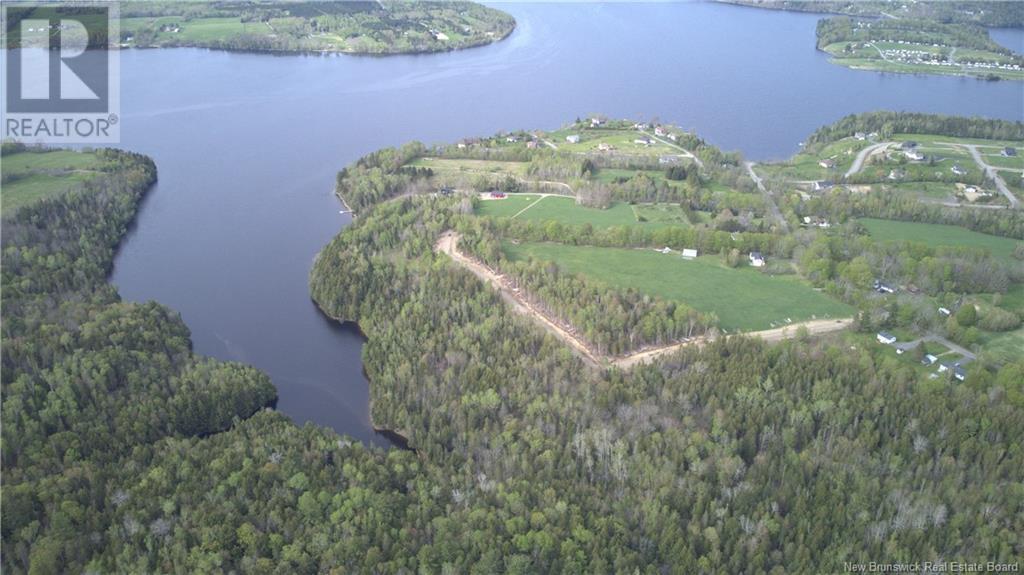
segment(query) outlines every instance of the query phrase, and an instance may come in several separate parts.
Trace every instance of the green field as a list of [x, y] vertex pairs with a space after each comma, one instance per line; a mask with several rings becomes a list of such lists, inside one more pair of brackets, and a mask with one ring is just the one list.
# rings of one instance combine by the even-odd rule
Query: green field
[[19, 208], [44, 198], [59, 194], [94, 176], [101, 162], [94, 154], [77, 152], [68, 150], [55, 150], [42, 153], [30, 152], [21, 152], [5, 156], [0, 161], [4, 182], [0, 190], [0, 204], [4, 213], [10, 213]]
[[789, 320], [794, 322], [811, 319], [849, 317], [853, 313], [851, 308], [813, 289], [794, 276], [770, 276], [750, 268], [732, 269], [725, 267], [718, 256], [703, 257], [690, 261], [683, 260], [678, 254], [662, 254], [652, 250], [641, 250], [576, 246], [546, 243], [504, 244], [505, 253], [513, 260], [533, 258], [557, 262], [565, 271], [582, 274], [614, 286], [636, 289], [644, 293], [686, 303], [698, 310], [717, 314], [722, 329], [730, 331], [750, 331], [768, 329], [783, 325]]
[[934, 246], [979, 248], [986, 250], [994, 257], [1006, 260], [1012, 260], [1012, 253], [1019, 240], [985, 234], [950, 225], [910, 222], [865, 218], [858, 221], [865, 226], [873, 238], [879, 241], [911, 241]]
[[[598, 129], [575, 128], [556, 131], [548, 134], [546, 139], [555, 145], [559, 151], [604, 153], [598, 150], [599, 144], [607, 144], [613, 147], [611, 153], [653, 156], [680, 155], [682, 151], [679, 147], [668, 143], [666, 138], [655, 137], [652, 132], [643, 133], [636, 130]], [[581, 137], [579, 143], [570, 143], [565, 138], [571, 135], [577, 135]], [[648, 138], [654, 142], [649, 145], [636, 144], [634, 140]], [[681, 165], [689, 165], [690, 160], [686, 158], [680, 158]]]
[[[536, 194], [511, 194], [504, 200], [483, 200], [479, 201], [476, 213], [482, 216], [501, 217], [514, 217], [519, 220], [532, 221], [553, 221], [567, 225], [580, 225], [589, 224], [595, 228], [606, 228], [620, 226], [641, 226], [653, 229], [671, 226], [682, 226], [687, 227], [691, 225], [680, 207], [674, 204], [646, 204], [632, 205], [622, 202], [615, 202], [609, 208], [603, 209], [587, 207], [577, 204], [575, 199], [570, 197], [552, 196], [542, 197]], [[699, 211], [697, 217], [703, 221], [710, 220], [710, 215]]]
[[990, 360], [1000, 364], [1020, 360], [1024, 355], [1024, 327], [1012, 331], [999, 333], [984, 332], [979, 342], [986, 357]]
[[437, 172], [476, 173], [501, 175], [508, 174], [520, 177], [525, 176], [529, 163], [525, 162], [469, 159], [458, 159], [423, 157], [410, 162], [407, 166], [414, 167], [424, 167], [429, 168]]

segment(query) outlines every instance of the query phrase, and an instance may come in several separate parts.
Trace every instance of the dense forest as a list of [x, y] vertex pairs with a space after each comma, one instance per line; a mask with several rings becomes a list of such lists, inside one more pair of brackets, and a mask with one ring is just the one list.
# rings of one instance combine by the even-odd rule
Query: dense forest
[[[3, 569], [11, 573], [108, 572], [379, 573], [814, 573], [842, 571], [844, 561], [970, 560], [1017, 561], [1024, 552], [1024, 452], [1024, 361], [974, 373], [966, 385], [943, 379], [922, 386], [914, 371], [875, 349], [820, 340], [773, 344], [732, 336], [628, 372], [590, 369], [558, 341], [508, 309], [497, 293], [432, 249], [440, 233], [453, 229], [478, 238], [498, 223], [473, 217], [461, 198], [408, 193], [426, 186], [427, 174], [402, 168], [416, 146], [365, 157], [339, 175], [339, 190], [359, 216], [320, 253], [310, 278], [312, 296], [334, 318], [356, 320], [368, 338], [362, 358], [370, 380], [374, 423], [404, 433], [414, 450], [372, 450], [316, 426], [297, 427], [280, 414], [260, 409], [275, 397], [268, 379], [251, 368], [194, 357], [181, 318], [157, 304], [124, 304], [104, 279], [115, 247], [156, 173], [148, 159], [114, 151], [124, 168], [61, 197], [24, 208], [3, 224], [3, 331]], [[784, 252], [799, 247], [779, 235], [744, 234]], [[729, 233], [707, 229], [699, 236], [710, 242]], [[528, 265], [523, 275], [549, 273]], [[544, 234], [540, 225], [515, 231]], [[860, 258], [876, 257], [866, 243]]]

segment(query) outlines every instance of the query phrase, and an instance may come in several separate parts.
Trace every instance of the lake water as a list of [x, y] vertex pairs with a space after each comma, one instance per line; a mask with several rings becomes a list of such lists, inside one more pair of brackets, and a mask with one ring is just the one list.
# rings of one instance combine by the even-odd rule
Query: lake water
[[499, 4], [518, 19], [518, 30], [507, 40], [487, 47], [449, 54], [386, 57], [278, 56], [185, 49], [125, 51], [122, 55], [122, 146], [154, 157], [161, 181], [145, 200], [135, 227], [119, 251], [112, 279], [126, 300], [156, 300], [179, 311], [190, 328], [197, 353], [251, 364], [269, 373], [280, 393], [278, 408], [299, 423], [311, 421], [374, 444], [387, 445], [368, 425], [368, 384], [361, 370], [359, 331], [326, 320], [310, 300], [306, 281], [315, 254], [350, 220], [331, 193], [337, 170], [372, 150], [417, 139], [430, 143], [521, 128], [552, 128], [589, 113], [658, 120], [694, 130], [715, 144], [759, 160], [788, 157], [814, 128], [855, 112], [889, 109], [1023, 119], [1024, 83], [859, 72], [832, 65], [814, 48], [816, 16], [701, 3], [689, 4]]

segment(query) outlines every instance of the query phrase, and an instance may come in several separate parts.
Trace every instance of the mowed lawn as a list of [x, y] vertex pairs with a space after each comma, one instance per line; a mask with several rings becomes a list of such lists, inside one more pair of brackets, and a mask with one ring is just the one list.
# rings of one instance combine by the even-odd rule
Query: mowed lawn
[[0, 166], [5, 180], [0, 189], [0, 204], [4, 214], [10, 214], [15, 210], [47, 197], [53, 196], [66, 191], [94, 176], [101, 162], [93, 153], [83, 153], [67, 150], [56, 150], [47, 152], [21, 152], [5, 156], [0, 161]]
[[729, 331], [756, 331], [784, 325], [789, 319], [793, 322], [812, 319], [851, 317], [853, 309], [813, 289], [794, 276], [770, 276], [751, 268], [732, 269], [725, 267], [717, 256], [704, 257], [689, 261], [684, 260], [677, 254], [662, 254], [652, 250], [642, 250], [565, 245], [549, 243], [507, 243], [503, 247], [508, 257], [515, 260], [536, 259], [555, 262], [568, 272], [582, 274], [609, 285], [636, 289], [640, 292], [687, 304], [698, 310], [717, 314], [722, 329]]
[[985, 249], [994, 257], [1010, 260], [1014, 249], [1019, 240], [975, 232], [958, 226], [948, 225], [865, 218], [858, 221], [865, 226], [872, 238], [881, 241], [909, 241], [923, 243], [932, 246], [967, 247]]

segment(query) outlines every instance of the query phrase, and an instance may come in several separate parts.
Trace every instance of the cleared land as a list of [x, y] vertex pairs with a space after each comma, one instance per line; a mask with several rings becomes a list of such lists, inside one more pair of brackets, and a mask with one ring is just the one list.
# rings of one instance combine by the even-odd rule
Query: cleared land
[[873, 238], [879, 241], [909, 241], [922, 243], [932, 246], [959, 247], [969, 247], [987, 250], [993, 257], [1010, 260], [1015, 246], [1019, 241], [1013, 239], [985, 234], [950, 225], [910, 222], [865, 218], [858, 221], [865, 227]]
[[[590, 366], [612, 365], [621, 369], [627, 369], [675, 352], [686, 346], [701, 345], [711, 338], [704, 336], [654, 348], [646, 349], [621, 357], [611, 357], [597, 353], [580, 340], [557, 318], [551, 317], [525, 300], [522, 295], [511, 290], [503, 283], [501, 275], [457, 250], [459, 236], [456, 232], [448, 231], [441, 235], [435, 247], [435, 251], [447, 254], [454, 262], [470, 271], [482, 281], [492, 286], [512, 308], [516, 312], [529, 317], [544, 329], [568, 345], [572, 351]], [[767, 341], [779, 341], [796, 335], [800, 326], [805, 327], [809, 334], [822, 334], [842, 329], [853, 323], [851, 318], [812, 320], [748, 334], [761, 337]]]
[[499, 175], [508, 174], [524, 178], [529, 162], [485, 160], [424, 157], [417, 159], [406, 165], [413, 167], [425, 167], [440, 172], [476, 173], [493, 174]]
[[555, 262], [568, 272], [582, 274], [614, 286], [636, 289], [645, 293], [684, 303], [704, 312], [714, 312], [719, 318], [721, 329], [731, 331], [752, 331], [776, 328], [788, 323], [814, 319], [839, 318], [852, 315], [852, 308], [809, 287], [793, 276], [769, 276], [753, 269], [731, 269], [724, 266], [718, 257], [704, 257], [689, 261], [684, 260], [677, 254], [662, 254], [655, 251], [536, 243], [508, 244], [502, 247], [511, 259], [533, 258]]
[[[691, 225], [682, 209], [676, 204], [640, 204], [632, 206], [623, 202], [615, 202], [609, 208], [601, 209], [579, 205], [574, 198], [552, 195], [542, 196], [538, 194], [510, 194], [504, 199], [479, 201], [476, 213], [481, 216], [504, 217], [514, 217], [519, 220], [536, 221], [552, 221], [567, 225], [580, 225], [589, 224], [596, 228], [604, 228], [622, 226], [642, 226], [654, 229], [675, 226], [687, 227]], [[711, 217], [705, 213], [698, 212], [696, 217], [706, 221]]]
[[5, 156], [0, 161], [3, 178], [0, 204], [4, 213], [11, 213], [15, 210], [45, 198], [62, 193], [95, 176], [103, 162], [91, 153], [83, 153], [67, 150], [57, 150], [45, 152], [20, 152]]

